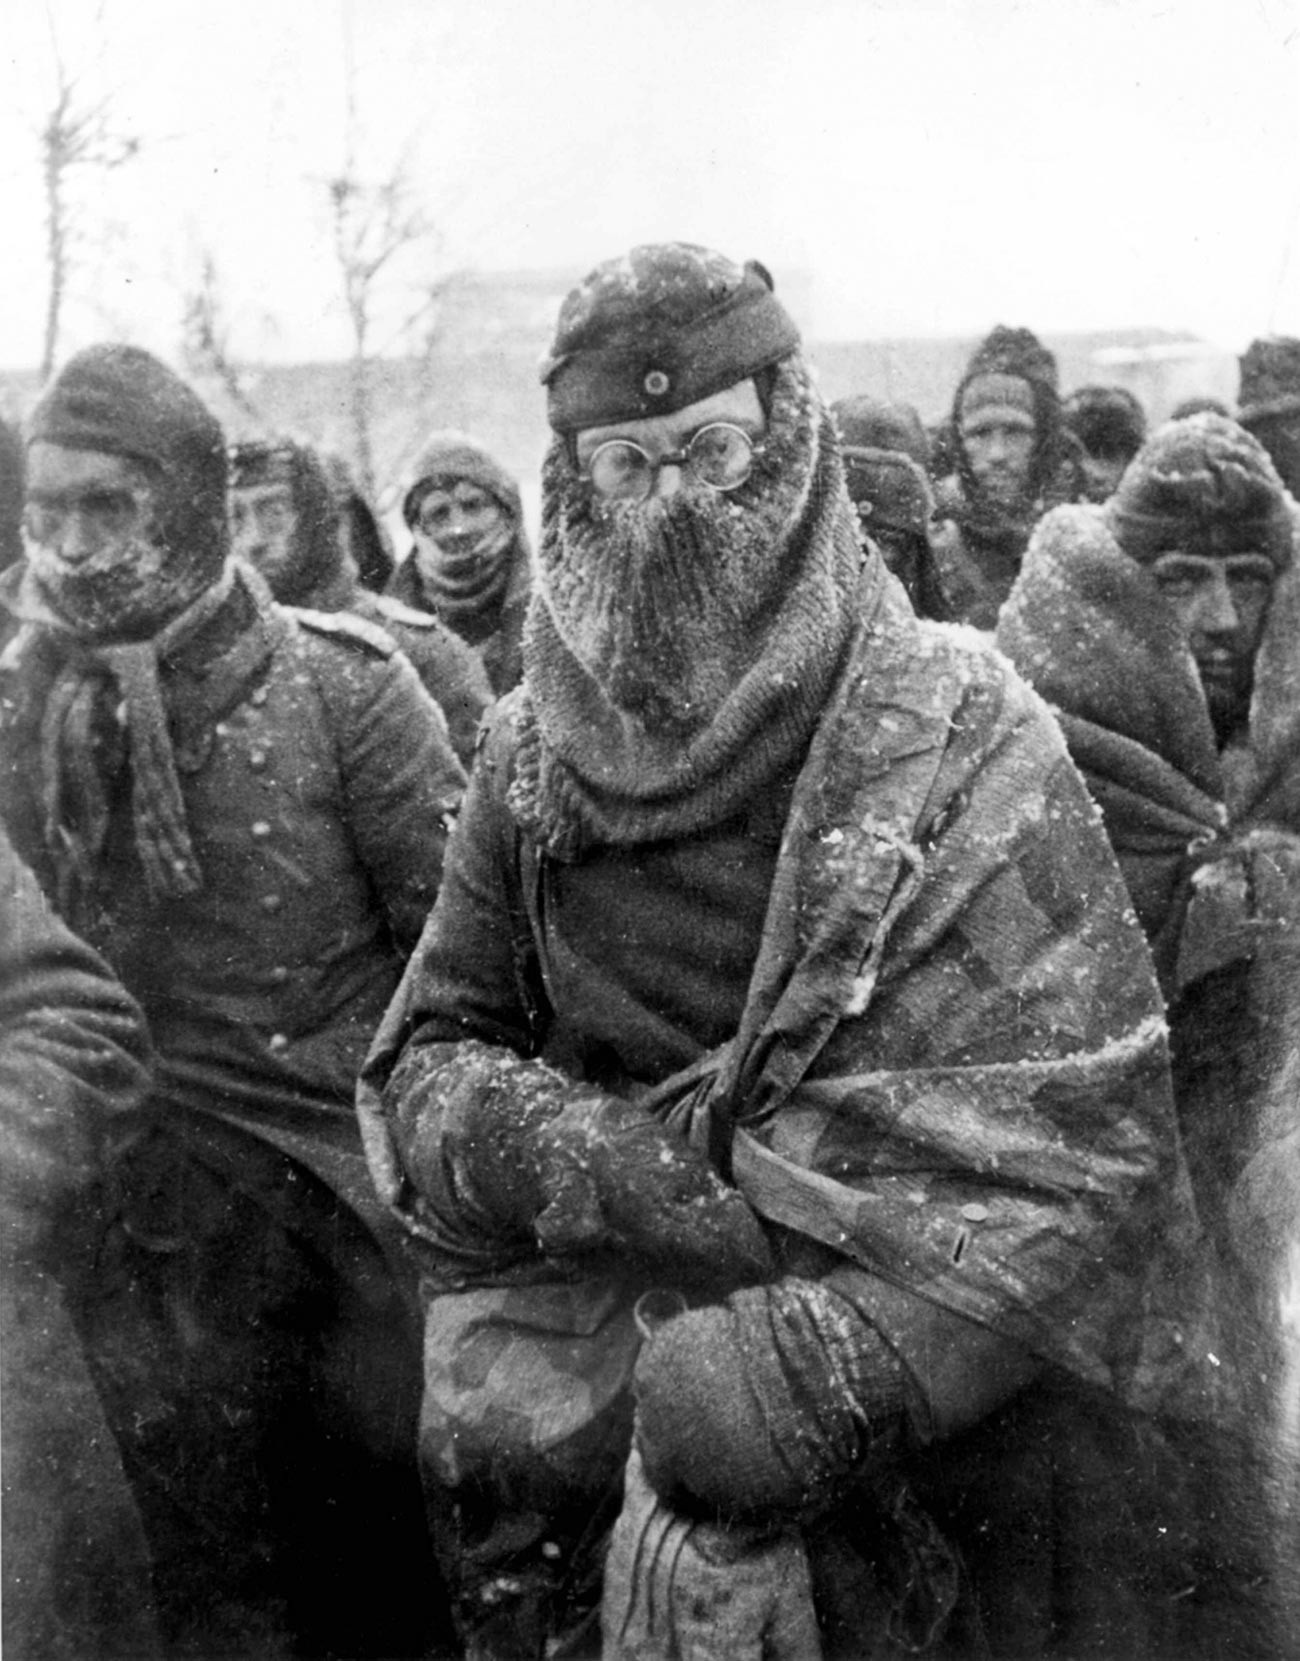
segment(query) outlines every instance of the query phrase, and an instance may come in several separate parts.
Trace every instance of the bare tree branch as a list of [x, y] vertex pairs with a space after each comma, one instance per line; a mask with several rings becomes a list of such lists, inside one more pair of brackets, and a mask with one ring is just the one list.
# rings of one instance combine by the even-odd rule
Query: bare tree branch
[[360, 179], [350, 153], [343, 171], [326, 182], [332, 222], [334, 245], [352, 337], [351, 410], [356, 469], [364, 493], [373, 500], [375, 488], [370, 377], [371, 341], [376, 284], [396, 256], [432, 235], [432, 225], [414, 199], [405, 170], [401, 165], [386, 179], [373, 185]]
[[264, 425], [263, 414], [249, 394], [229, 346], [229, 327], [225, 317], [216, 262], [210, 250], [204, 250], [201, 256], [197, 286], [183, 297], [182, 326], [182, 354], [187, 370], [196, 377], [216, 379], [235, 405], [256, 424]]
[[112, 130], [108, 100], [84, 102], [56, 49], [56, 88], [54, 101], [39, 136], [46, 210], [46, 247], [49, 276], [41, 368], [42, 381], [51, 375], [57, 352], [60, 326], [85, 215], [72, 196], [70, 175], [74, 169], [86, 167], [110, 172], [124, 165], [138, 155], [140, 140]]

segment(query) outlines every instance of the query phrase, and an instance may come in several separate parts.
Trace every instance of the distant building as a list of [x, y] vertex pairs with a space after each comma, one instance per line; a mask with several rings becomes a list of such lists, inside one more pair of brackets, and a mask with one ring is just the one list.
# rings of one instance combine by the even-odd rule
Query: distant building
[[[407, 539], [399, 515], [402, 485], [410, 463], [433, 428], [460, 428], [481, 440], [521, 482], [527, 517], [536, 529], [540, 464], [549, 437], [538, 374], [563, 297], [583, 272], [573, 269], [456, 273], [444, 284], [423, 355], [372, 360], [368, 367], [373, 413], [371, 440], [383, 511], [403, 553]], [[1086, 382], [1115, 382], [1130, 387], [1156, 422], [1180, 400], [1197, 392], [1236, 402], [1236, 356], [1181, 332], [1151, 328], [1039, 336], [1058, 355], [1063, 393]], [[261, 430], [290, 433], [348, 457], [352, 456], [351, 367], [346, 361], [302, 365], [239, 365], [239, 399], [216, 377], [197, 386], [234, 438]], [[828, 401], [863, 391], [912, 403], [928, 423], [943, 418], [978, 336], [809, 342], [807, 351]], [[39, 387], [35, 372], [0, 373], [0, 409], [17, 416], [31, 406]], [[779, 273], [782, 296], [805, 327], [812, 312], [812, 287], [806, 274]]]

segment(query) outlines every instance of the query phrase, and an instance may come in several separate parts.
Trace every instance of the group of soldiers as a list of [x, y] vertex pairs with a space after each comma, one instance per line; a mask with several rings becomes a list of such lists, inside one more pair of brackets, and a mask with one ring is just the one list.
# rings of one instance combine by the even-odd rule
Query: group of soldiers
[[176, 374], [131, 345], [83, 350], [45, 388], [23, 429], [22, 538], [0, 582], [4, 1388], [4, 1640], [18, 1657], [661, 1657], [1282, 1657], [1299, 1627], [1289, 1517], [1300, 1496], [1300, 575], [1300, 341], [1262, 340], [1244, 358], [1241, 409], [1190, 412], [1147, 433], [1142, 408], [1116, 387], [1060, 395], [1054, 359], [1026, 329], [996, 329], [975, 353], [942, 426], [868, 395], [828, 406], [765, 268], [681, 243], [644, 246], [599, 266], [565, 298], [542, 375], [550, 431], [535, 557], [515, 481], [472, 439], [439, 432], [415, 461], [400, 507], [411, 545], [395, 566], [368, 506], [325, 455], [287, 438], [235, 444]]

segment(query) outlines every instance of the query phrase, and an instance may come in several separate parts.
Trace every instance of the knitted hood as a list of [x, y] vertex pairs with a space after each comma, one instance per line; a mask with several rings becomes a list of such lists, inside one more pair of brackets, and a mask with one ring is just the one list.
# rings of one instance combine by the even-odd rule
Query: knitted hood
[[517, 527], [522, 527], [522, 503], [517, 483], [483, 446], [466, 434], [443, 429], [430, 435], [409, 472], [402, 500], [403, 516], [408, 527], [413, 526], [422, 499], [430, 490], [463, 481], [474, 484], [492, 496], [510, 516]]
[[1036, 433], [1027, 493], [1032, 501], [1050, 494], [1057, 481], [1064, 456], [1057, 364], [1054, 355], [1027, 329], [997, 325], [975, 351], [954, 394], [950, 423], [961, 501], [956, 508], [956, 517], [970, 519], [1006, 517], [984, 503], [961, 442], [960, 427], [963, 398], [974, 381], [986, 376], [1012, 376], [1024, 381], [1030, 390]]

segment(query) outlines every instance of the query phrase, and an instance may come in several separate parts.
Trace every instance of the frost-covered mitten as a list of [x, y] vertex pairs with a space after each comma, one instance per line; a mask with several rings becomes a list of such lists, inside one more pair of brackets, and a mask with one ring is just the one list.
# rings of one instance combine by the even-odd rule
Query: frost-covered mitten
[[893, 1351], [848, 1300], [818, 1282], [790, 1278], [770, 1286], [738, 1290], [720, 1304], [687, 1312], [656, 1330], [640, 1354], [634, 1380], [637, 1408], [637, 1442], [648, 1481], [665, 1500], [693, 1513], [737, 1519], [808, 1518], [822, 1510], [871, 1458], [887, 1458], [892, 1450], [904, 1406], [904, 1371]]
[[635, 1104], [573, 1081], [544, 1064], [478, 1041], [426, 1046], [404, 1060], [384, 1093], [411, 1181], [441, 1224], [489, 1240], [497, 1237], [559, 1257], [612, 1253], [621, 1264], [676, 1285], [728, 1288], [767, 1278], [774, 1266], [761, 1224], [739, 1192], [723, 1183], [703, 1156]]

